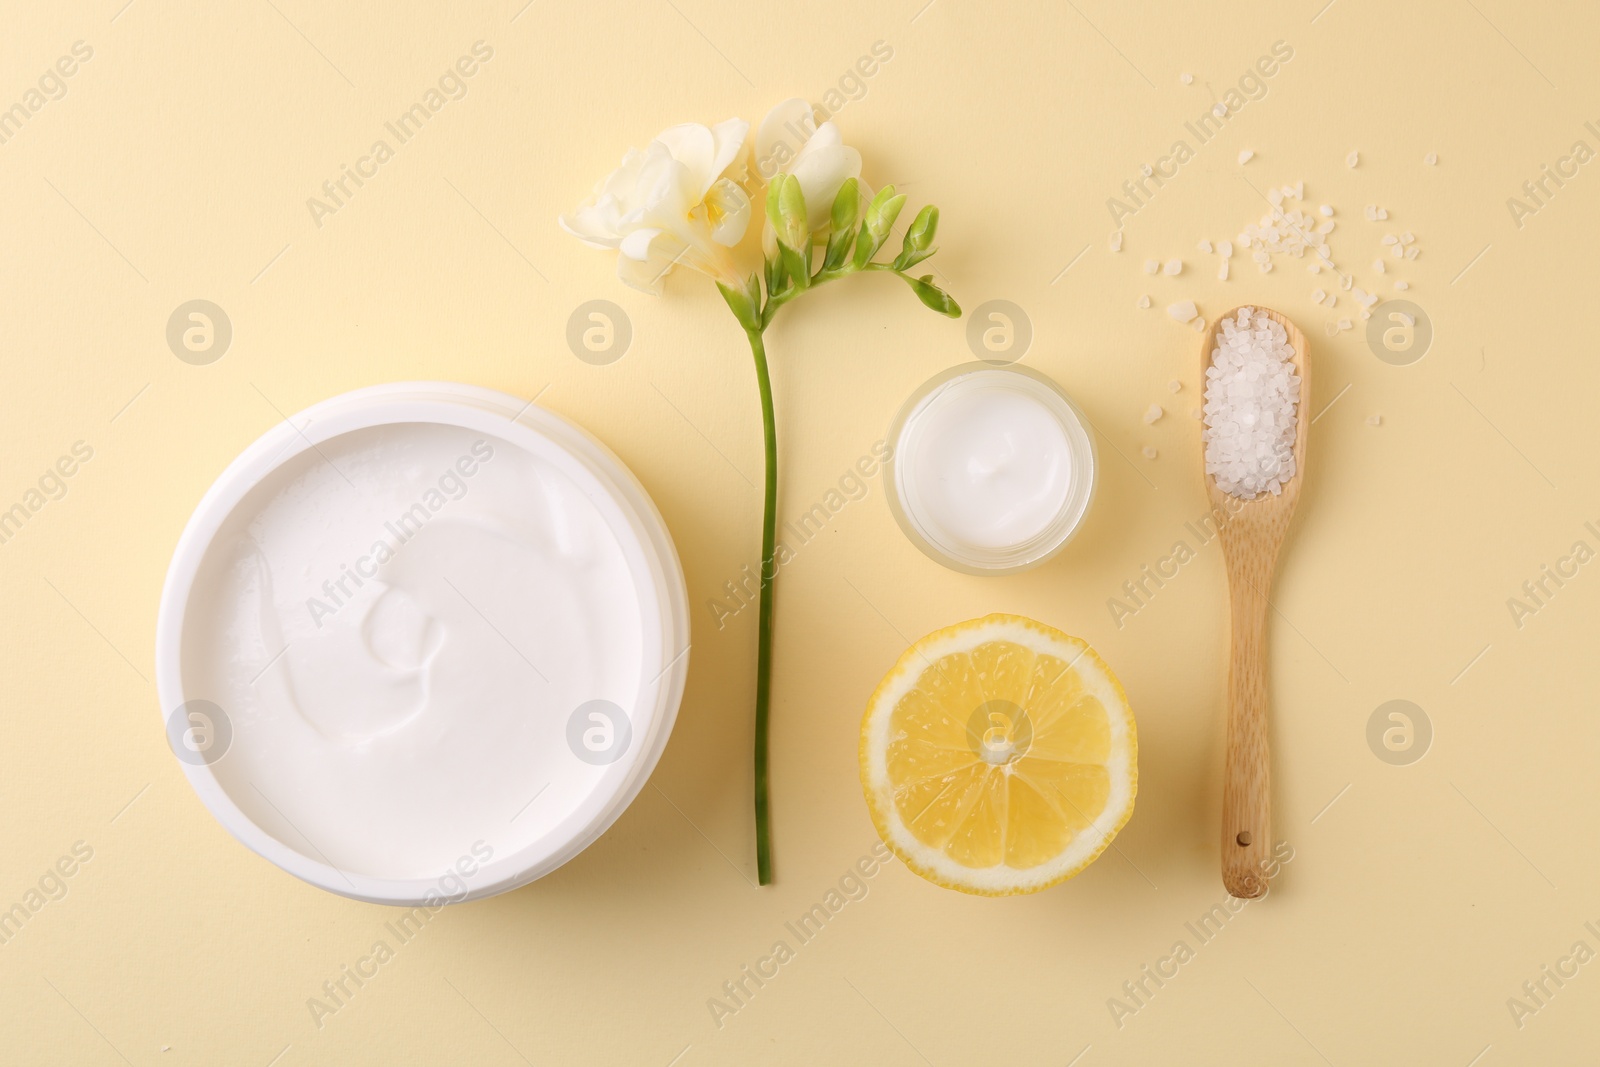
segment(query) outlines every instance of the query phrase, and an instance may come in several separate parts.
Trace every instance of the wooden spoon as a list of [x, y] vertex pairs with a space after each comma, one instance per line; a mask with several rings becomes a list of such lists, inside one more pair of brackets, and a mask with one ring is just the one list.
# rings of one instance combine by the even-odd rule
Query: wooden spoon
[[[1225, 888], [1235, 898], [1252, 899], [1266, 894], [1271, 851], [1270, 776], [1266, 674], [1266, 638], [1270, 588], [1278, 556], [1303, 482], [1309, 423], [1310, 379], [1307, 338], [1287, 317], [1265, 308], [1257, 308], [1285, 329], [1300, 387], [1294, 446], [1295, 473], [1277, 496], [1269, 493], [1245, 501], [1220, 489], [1202, 465], [1202, 474], [1217, 522], [1230, 590], [1232, 636], [1228, 691], [1228, 722], [1222, 806], [1221, 871]], [[1206, 333], [1201, 356], [1202, 393], [1223, 323], [1219, 318]], [[1239, 307], [1223, 316], [1236, 319]]]

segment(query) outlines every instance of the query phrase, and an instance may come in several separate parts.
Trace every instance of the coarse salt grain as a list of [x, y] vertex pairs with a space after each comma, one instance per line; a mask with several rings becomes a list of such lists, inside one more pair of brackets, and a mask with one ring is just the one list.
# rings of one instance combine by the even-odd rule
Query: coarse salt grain
[[1198, 250], [1203, 253], [1213, 253], [1213, 248], [1212, 243], [1207, 239], [1202, 239], [1197, 246]]
[[1320, 304], [1324, 301], [1327, 295], [1324, 290], [1319, 288], [1313, 290], [1311, 295], [1313, 301]]
[[1356, 151], [1351, 151], [1346, 158], [1347, 166], [1351, 168], [1357, 167], [1359, 163], [1359, 153]]
[[1224, 258], [1219, 260], [1219, 265], [1218, 276], [1219, 280], [1227, 280], [1229, 276], [1229, 259]]
[[1143, 309], [1148, 309], [1151, 305], [1151, 301], [1149, 295], [1141, 295], [1138, 302], [1138, 306]]
[[1194, 75], [1190, 73], [1184, 73], [1180, 75], [1180, 81], [1186, 85], [1191, 85], [1194, 81]]
[[1319, 209], [1320, 214], [1325, 217], [1330, 218], [1334, 217], [1334, 210], [1332, 206], [1328, 204], [1322, 204]]
[[1182, 382], [1176, 379], [1169, 380], [1168, 387], [1170, 392], [1175, 394], [1181, 391], [1182, 387]]
[[1223, 320], [1206, 375], [1204, 416], [1205, 465], [1220, 489], [1236, 497], [1250, 499], [1267, 492], [1277, 495], [1297, 471], [1293, 452], [1300, 381], [1292, 361], [1294, 354], [1284, 327], [1259, 310], [1247, 307]]
[[1188, 300], [1174, 303], [1167, 307], [1168, 314], [1175, 320], [1182, 323], [1186, 323], [1197, 317], [1198, 311], [1194, 302]]
[[1183, 265], [1181, 260], [1175, 258], [1167, 261], [1164, 266], [1163, 270], [1166, 275], [1171, 276], [1175, 276], [1181, 273]]
[[1159, 272], [1160, 268], [1158, 261], [1152, 259], [1146, 261], [1144, 265], [1144, 271], [1146, 274], [1153, 275]]
[[1409, 282], [1402, 280], [1395, 281], [1395, 289], [1401, 291], [1407, 291], [1410, 287]]
[[1158, 454], [1157, 450], [1151, 446], [1144, 446], [1141, 451], [1144, 456], [1149, 460], [1154, 460], [1157, 458]]
[[1119, 230], [1112, 233], [1109, 239], [1109, 247], [1112, 252], [1121, 252], [1123, 244], [1123, 233]]
[[1438, 161], [1438, 155], [1434, 152], [1429, 152], [1424, 157], [1424, 164], [1431, 166], [1437, 165]]
[[1223, 240], [1218, 243], [1217, 248], [1218, 253], [1224, 257], [1231, 257], [1233, 253], [1233, 243], [1227, 240]]
[[1152, 403], [1143, 415], [1143, 421], [1148, 425], [1153, 424], [1163, 416], [1164, 411], [1159, 404]]
[[1254, 156], [1254, 152], [1250, 150], [1241, 150], [1238, 155], [1238, 163], [1241, 165], [1248, 163]]
[[1372, 426], [1380, 426], [1382, 422], [1382, 416], [1378, 414], [1374, 414], [1367, 419], [1368, 424]]

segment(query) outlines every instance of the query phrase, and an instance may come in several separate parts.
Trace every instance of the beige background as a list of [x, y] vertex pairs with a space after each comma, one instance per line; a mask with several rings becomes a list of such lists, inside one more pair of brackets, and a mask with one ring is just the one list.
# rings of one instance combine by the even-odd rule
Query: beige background
[[[87, 5], [11, 5], [0, 38], [0, 106], [11, 106], [80, 39], [94, 54], [0, 151], [4, 328], [0, 508], [16, 503], [77, 440], [95, 454], [1, 551], [1, 907], [17, 901], [80, 840], [94, 855], [0, 952], [7, 1063], [137, 1064], [566, 1063], [647, 1064], [1579, 1063], [1594, 1055], [1600, 964], [1588, 964], [1519, 1028], [1506, 1001], [1600, 926], [1594, 634], [1600, 581], [1589, 564], [1518, 628], [1506, 603], [1600, 521], [1592, 419], [1594, 271], [1600, 162], [1590, 163], [1519, 229], [1505, 202], [1600, 122], [1593, 5], [1482, 0], [1114, 4], [830, 3], [766, 13], [724, 0], [412, 5], [97, 0]], [[554, 875], [508, 896], [444, 911], [319, 1030], [305, 1001], [379, 939], [393, 913], [304, 886], [236, 845], [200, 806], [166, 747], [151, 679], [156, 602], [169, 555], [193, 505], [236, 453], [290, 412], [357, 386], [413, 378], [453, 378], [533, 397], [588, 428], [631, 464], [667, 517], [688, 574], [695, 623], [688, 696], [652, 785], [603, 839]], [[624, 152], [672, 122], [758, 116], [785, 95], [819, 99], [880, 39], [894, 54], [836, 117], [871, 181], [943, 208], [939, 273], [968, 311], [993, 298], [1020, 304], [1035, 330], [1026, 362], [1061, 381], [1100, 430], [1101, 492], [1082, 537], [1043, 570], [986, 580], [941, 570], [900, 536], [877, 482], [781, 575], [773, 741], [778, 885], [756, 890], [748, 760], [755, 613], [717, 629], [706, 603], [758, 553], [760, 434], [753, 373], [736, 324], [701, 277], [677, 274], [659, 301], [622, 288], [608, 255], [581, 248], [554, 224]], [[706, 1006], [875, 842], [856, 779], [856, 733], [865, 697], [908, 642], [936, 627], [994, 610], [1021, 612], [1088, 638], [1122, 677], [1141, 725], [1141, 792], [1118, 848], [1067, 885], [1026, 899], [967, 899], [890, 866], [720, 1029]], [[1295, 851], [1272, 892], [1204, 945], [1185, 927], [1225, 898], [1215, 869], [1226, 607], [1219, 553], [1210, 546], [1119, 629], [1106, 603], [1204, 512], [1193, 420], [1198, 337], [1161, 310], [1188, 297], [1208, 315], [1254, 300], [1294, 315], [1313, 339], [1315, 422], [1306, 490], [1278, 582], [1272, 636], [1277, 832]], [[817, 501], [876, 439], [917, 383], [970, 355], [964, 327], [926, 312], [891, 278], [835, 285], [786, 309], [772, 333], [787, 518]], [[1339, 211], [1334, 252], [1385, 297], [1402, 276], [1438, 332], [1427, 358], [1402, 368], [1377, 361], [1359, 328], [1330, 339], [1312, 277], [1293, 264], [1263, 276], [1237, 254], [1227, 283], [1195, 242], [1231, 236], [1265, 209], [1257, 190], [1296, 180]], [[1295, 56], [1125, 227], [1125, 251], [1109, 252], [1107, 201], [1279, 39]], [[450, 105], [319, 229], [305, 203], [480, 38], [495, 54]], [[173, 308], [196, 297], [216, 301], [233, 322], [232, 348], [209, 367], [180, 363], [163, 338]], [[580, 363], [564, 342], [571, 311], [597, 297], [625, 307], [635, 339], [614, 365]], [[1435, 730], [1425, 759], [1393, 767], [1367, 747], [1368, 716], [1396, 697], [1417, 703]], [[1107, 1002], [1182, 939], [1196, 956], [1119, 1027]], [[1383, 232], [1414, 231], [1422, 256], [1380, 280], [1368, 266]], [[1150, 257], [1188, 262], [1178, 278], [1144, 276]]]

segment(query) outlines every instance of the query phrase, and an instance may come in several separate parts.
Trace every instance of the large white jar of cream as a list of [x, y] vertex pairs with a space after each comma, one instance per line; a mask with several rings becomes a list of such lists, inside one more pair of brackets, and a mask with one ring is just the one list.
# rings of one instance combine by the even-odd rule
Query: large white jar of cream
[[157, 686], [168, 739], [193, 787], [214, 816], [240, 841], [279, 867], [321, 888], [379, 904], [432, 904], [487, 896], [527, 883], [569, 860], [606, 830], [641, 789], [665, 745], [684, 689], [689, 635], [684, 577], [665, 525], [643, 489], [616, 457], [577, 427], [533, 404], [490, 390], [445, 383], [409, 383], [366, 389], [331, 399], [275, 426], [228, 467], [201, 501], [179, 541], [163, 592], [157, 634]]

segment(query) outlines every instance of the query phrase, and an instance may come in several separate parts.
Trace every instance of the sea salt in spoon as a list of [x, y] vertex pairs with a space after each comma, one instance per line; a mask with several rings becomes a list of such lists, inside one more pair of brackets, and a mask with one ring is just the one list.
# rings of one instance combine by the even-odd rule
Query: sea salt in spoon
[[[1247, 500], [1221, 489], [1201, 458], [1203, 476], [1214, 513], [1228, 517], [1218, 530], [1230, 589], [1232, 635], [1228, 692], [1229, 709], [1222, 808], [1221, 868], [1224, 885], [1233, 897], [1249, 899], [1265, 895], [1271, 851], [1270, 826], [1270, 764], [1267, 727], [1266, 628], [1270, 587], [1278, 556], [1303, 481], [1310, 391], [1308, 348], [1305, 336], [1286, 316], [1260, 307], [1254, 308], [1284, 328], [1293, 353], [1289, 361], [1300, 381], [1293, 443], [1294, 471], [1277, 494], [1266, 492]], [[1222, 336], [1223, 318], [1208, 329], [1201, 354], [1202, 390]], [[1236, 322], [1240, 308], [1235, 308], [1223, 317]]]

